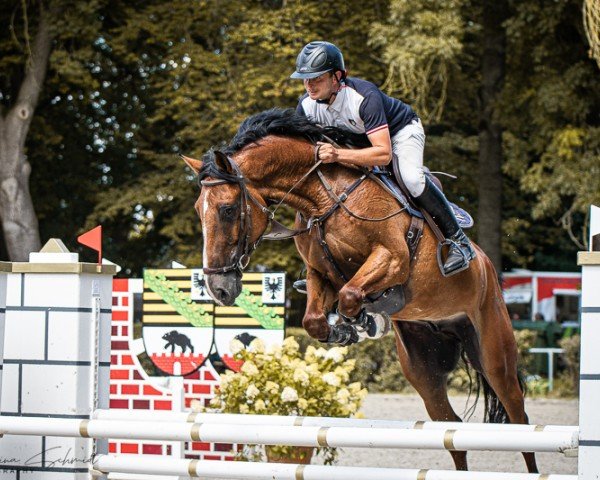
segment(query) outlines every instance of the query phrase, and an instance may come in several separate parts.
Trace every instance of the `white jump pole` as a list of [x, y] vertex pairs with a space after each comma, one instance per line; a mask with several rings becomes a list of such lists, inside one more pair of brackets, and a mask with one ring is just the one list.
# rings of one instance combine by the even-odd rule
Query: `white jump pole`
[[199, 413], [139, 410], [135, 411], [101, 409], [94, 413], [93, 418], [100, 420], [152, 422], [178, 422], [238, 425], [265, 425], [298, 426], [341, 427], [366, 428], [382, 428], [428, 430], [461, 430], [495, 432], [552, 431], [578, 432], [578, 426], [556, 425], [495, 424], [485, 423], [417, 421], [364, 419], [331, 417], [312, 417], [245, 414]]
[[486, 431], [446, 430], [420, 430], [338, 427], [294, 427], [271, 425], [237, 425], [174, 423], [159, 422], [153, 423], [99, 420], [45, 419], [21, 417], [17, 418], [0, 418], [0, 432], [11, 435], [48, 435], [62, 437], [107, 438], [176, 441], [191, 441], [320, 447], [401, 448], [492, 451], [537, 452], [570, 452], [578, 447], [578, 433], [565, 431], [545, 432], [504, 432], [500, 435], [491, 435]]
[[599, 346], [600, 332], [600, 250], [600, 208], [591, 206], [590, 223], [589, 252], [580, 252], [578, 256], [578, 263], [582, 268], [581, 327], [579, 418], [580, 422], [580, 446], [578, 464], [579, 480], [596, 480], [600, 478], [600, 410], [597, 403], [600, 398], [600, 350]]
[[509, 478], [513, 480], [578, 480], [576, 475], [548, 475], [517, 473], [485, 472], [472, 472], [364, 467], [336, 467], [313, 465], [281, 464], [242, 462], [175, 460], [162, 457], [127, 455], [125, 456], [102, 456], [94, 460], [94, 468], [100, 472], [136, 473], [162, 475], [176, 475], [184, 477], [199, 477], [215, 479], [262, 480], [505, 480]]

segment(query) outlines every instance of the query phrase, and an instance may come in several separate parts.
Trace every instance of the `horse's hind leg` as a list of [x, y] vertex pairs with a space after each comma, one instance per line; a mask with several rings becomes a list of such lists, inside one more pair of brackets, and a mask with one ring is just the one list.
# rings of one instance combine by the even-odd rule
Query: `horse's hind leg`
[[[506, 308], [501, 299], [501, 292], [495, 283], [488, 288], [488, 294], [482, 304], [482, 308], [474, 317], [474, 324], [479, 333], [478, 337], [479, 349], [482, 373], [505, 410], [511, 423], [528, 424], [528, 419], [524, 406], [524, 393], [519, 380], [517, 366], [517, 347], [509, 317]], [[533, 474], [538, 472], [534, 453], [528, 452], [523, 452], [528, 471]], [[503, 420], [500, 418], [490, 418], [491, 422]]]
[[[455, 368], [460, 356], [461, 347], [459, 339], [438, 332], [430, 324], [419, 322], [394, 322], [396, 343], [399, 358], [404, 375], [417, 391], [422, 398], [430, 418], [435, 421], [461, 421], [460, 417], [454, 411], [449, 401], [447, 393], [447, 376]], [[465, 451], [450, 451], [457, 470], [467, 470], [467, 457]]]

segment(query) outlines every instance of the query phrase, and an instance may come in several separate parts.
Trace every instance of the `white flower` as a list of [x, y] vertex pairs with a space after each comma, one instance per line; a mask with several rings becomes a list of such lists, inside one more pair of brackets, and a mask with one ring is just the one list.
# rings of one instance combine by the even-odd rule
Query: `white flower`
[[339, 386], [340, 384], [340, 379], [336, 374], [332, 372], [325, 373], [322, 378], [324, 382], [332, 386]]
[[249, 406], [245, 404], [243, 404], [239, 406], [239, 411], [240, 413], [245, 414], [249, 413]]
[[335, 363], [339, 363], [343, 361], [344, 360], [344, 356], [342, 348], [338, 347], [333, 347], [327, 351], [327, 352], [324, 358], [333, 360]]
[[251, 376], [256, 375], [260, 372], [259, 371], [255, 364], [250, 361], [246, 361], [241, 367], [241, 371], [247, 375]]
[[368, 390], [365, 388], [366, 389], [361, 389], [358, 393], [358, 397], [361, 401], [365, 399], [366, 398], [368, 394]]
[[275, 359], [281, 358], [282, 353], [282, 349], [281, 345], [276, 343], [271, 343], [267, 348], [266, 352], [268, 355], [272, 355]]
[[353, 393], [357, 393], [361, 390], [361, 386], [360, 382], [354, 382], [348, 385], [348, 389]]
[[308, 409], [308, 402], [306, 399], [302, 398], [301, 397], [298, 401], [298, 407], [303, 410], [305, 410], [307, 407]]
[[235, 355], [242, 351], [245, 347], [243, 343], [240, 341], [234, 338], [235, 339], [232, 339], [229, 345], [230, 350], [233, 355]]
[[335, 374], [341, 379], [346, 382], [347, 381], [349, 380], [349, 374], [347, 370], [343, 368], [338, 366], [334, 371]]
[[281, 397], [282, 401], [287, 402], [295, 402], [299, 399], [297, 391], [294, 388], [287, 386], [282, 390]]
[[299, 382], [304, 386], [308, 385], [308, 384], [310, 380], [308, 373], [300, 368], [298, 368], [294, 371], [293, 376], [293, 380]]
[[254, 399], [260, 392], [260, 390], [253, 384], [251, 384], [246, 390], [246, 397], [250, 399]]
[[346, 388], [342, 388], [336, 393], [336, 397], [339, 403], [343, 405], [347, 403], [349, 398], [350, 398], [350, 393]]
[[322, 347], [319, 347], [314, 353], [316, 357], [322, 358], [326, 358], [327, 354], [327, 350]]
[[266, 348], [265, 344], [263, 340], [259, 338], [255, 338], [250, 344], [249, 346], [249, 350], [253, 352], [260, 353], [261, 353], [265, 352], [265, 348]]
[[279, 390], [279, 385], [276, 383], [271, 381], [267, 381], [265, 385], [265, 387], [266, 391], [270, 394], [274, 394], [278, 392]]
[[254, 405], [254, 409], [257, 413], [258, 412], [265, 410], [266, 406], [264, 401], [261, 399], [260, 399], [256, 401]]
[[315, 355], [316, 349], [313, 345], [309, 345], [306, 349], [305, 354], [305, 359], [308, 361], [314, 361], [316, 357]]
[[285, 338], [282, 344], [283, 349], [286, 353], [291, 354], [296, 354], [299, 350], [299, 345], [295, 339], [295, 338], [290, 336], [290, 337]]

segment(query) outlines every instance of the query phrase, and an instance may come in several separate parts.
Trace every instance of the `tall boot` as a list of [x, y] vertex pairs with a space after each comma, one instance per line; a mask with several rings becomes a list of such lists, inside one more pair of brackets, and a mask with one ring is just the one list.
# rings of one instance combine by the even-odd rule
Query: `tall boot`
[[476, 254], [469, 240], [459, 225], [452, 209], [446, 199], [444, 195], [429, 178], [426, 178], [426, 185], [424, 191], [418, 197], [414, 197], [415, 202], [422, 208], [430, 214], [446, 239], [446, 242], [449, 246], [448, 254], [443, 265], [439, 265], [444, 276], [450, 276], [468, 268], [469, 262], [475, 258]]

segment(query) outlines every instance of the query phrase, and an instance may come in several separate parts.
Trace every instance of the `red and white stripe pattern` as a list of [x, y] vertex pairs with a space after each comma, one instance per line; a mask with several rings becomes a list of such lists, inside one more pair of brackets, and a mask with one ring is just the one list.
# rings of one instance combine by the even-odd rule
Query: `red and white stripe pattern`
[[384, 124], [384, 125], [379, 126], [372, 129], [366, 132], [367, 135], [369, 135], [382, 130], [390, 128], [388, 126], [388, 124]]
[[[169, 389], [160, 385], [159, 381], [165, 381], [165, 377], [151, 379], [141, 367], [137, 355], [143, 352], [143, 341], [134, 339], [134, 306], [135, 294], [143, 293], [143, 279], [113, 279], [111, 342], [110, 391], [109, 409], [124, 411], [171, 411], [177, 403]], [[192, 400], [198, 400], [205, 406], [214, 397], [214, 389], [219, 383], [217, 374], [208, 361], [201, 369], [183, 378], [183, 387], [185, 392], [184, 401], [185, 408], [189, 408]], [[111, 440], [109, 444], [109, 452], [115, 454], [134, 454], [171, 455], [178, 445], [174, 442], [154, 441]], [[231, 451], [234, 445], [203, 442], [186, 442], [184, 454], [188, 458], [195, 458], [207, 460], [228, 460], [232, 458]]]

